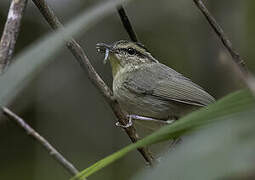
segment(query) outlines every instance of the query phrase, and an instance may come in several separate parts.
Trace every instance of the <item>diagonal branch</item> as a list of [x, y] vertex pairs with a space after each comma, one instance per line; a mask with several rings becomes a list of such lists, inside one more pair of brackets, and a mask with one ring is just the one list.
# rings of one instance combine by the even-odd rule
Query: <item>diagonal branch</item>
[[4, 114], [5, 115], [9, 118], [13, 120], [22, 128], [26, 131], [28, 135], [29, 135], [42, 145], [56, 161], [57, 161], [72, 175], [76, 175], [79, 171], [75, 168], [73, 164], [71, 163], [52, 146], [49, 142], [32, 128], [20, 117], [7, 108], [6, 107], [2, 107], [2, 110]]
[[121, 5], [120, 4], [117, 8], [119, 16], [120, 16], [122, 23], [129, 36], [132, 41], [137, 42], [138, 42], [138, 39], [136, 34], [133, 28], [132, 27], [131, 22], [130, 22], [128, 17], [123, 6]]
[[[112, 109], [117, 118], [120, 123], [120, 124], [125, 125], [129, 122], [127, 118], [126, 117], [125, 112], [123, 112], [118, 103], [114, 98], [111, 90], [105, 83], [94, 69], [85, 53], [78, 43], [73, 39], [70, 39], [70, 40], [66, 42], [66, 45], [76, 59], [79, 63], [83, 70], [87, 72], [90, 80], [99, 90], [105, 99], [106, 101]], [[49, 24], [55, 30], [59, 28], [63, 28], [62, 24], [61, 23], [55, 15], [54, 13], [44, 0], [33, 0], [34, 4], [37, 6], [41, 13]], [[125, 129], [125, 130], [132, 142], [137, 142], [139, 138], [138, 134], [136, 133], [136, 129], [132, 126]], [[149, 164], [152, 164], [153, 158], [149, 151], [145, 148], [139, 148], [138, 150]]]
[[5, 67], [9, 64], [13, 55], [17, 38], [19, 33], [20, 28], [21, 20], [23, 16], [25, 8], [27, 4], [27, 0], [12, 0], [7, 18], [4, 29], [1, 39], [0, 44], [0, 74], [4, 72]]
[[236, 52], [232, 46], [232, 44], [227, 36], [224, 32], [220, 25], [217, 22], [206, 7], [201, 0], [194, 0], [195, 3], [201, 12], [202, 12], [209, 23], [214, 30], [215, 32], [221, 40], [223, 44], [229, 52], [235, 62], [243, 68], [245, 68], [245, 63], [243, 59], [240, 56], [238, 52]]
[[235, 51], [233, 47], [231, 42], [221, 27], [209, 11], [201, 0], [193, 0], [196, 5], [205, 17], [217, 35], [220, 39], [224, 46], [230, 54], [234, 63], [230, 63], [230, 67], [231, 65], [236, 71], [253, 94], [255, 95], [255, 78], [249, 71], [245, 64], [244, 60], [240, 57], [239, 53]]

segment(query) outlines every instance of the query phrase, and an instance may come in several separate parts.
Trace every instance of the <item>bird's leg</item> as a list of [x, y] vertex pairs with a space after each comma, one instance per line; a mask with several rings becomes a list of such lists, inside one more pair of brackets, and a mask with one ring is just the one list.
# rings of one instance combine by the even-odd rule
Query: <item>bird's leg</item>
[[165, 123], [165, 125], [173, 123], [175, 120], [176, 119], [172, 120], [173, 119], [169, 120], [171, 119], [167, 120], [162, 120], [148, 117], [136, 115], [127, 115], [128, 118], [132, 120], [132, 119], [135, 120], [147, 121], [154, 122], [164, 125]]
[[132, 120], [144, 121], [151, 122], [159, 123], [160, 124], [165, 125], [173, 123], [176, 119], [162, 120], [149, 117], [142, 116], [131, 114], [132, 115], [127, 115], [127, 117], [129, 120], [128, 124], [124, 125], [122, 125], [118, 122], [116, 122], [116, 126], [123, 128], [127, 128], [132, 126], [133, 124]]

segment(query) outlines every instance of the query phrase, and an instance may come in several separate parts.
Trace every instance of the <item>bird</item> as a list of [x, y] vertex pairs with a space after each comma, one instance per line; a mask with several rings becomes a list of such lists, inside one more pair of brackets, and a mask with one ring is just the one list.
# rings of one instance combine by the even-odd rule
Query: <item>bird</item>
[[101, 43], [96, 44], [98, 51], [105, 54], [104, 62], [110, 61], [112, 72], [113, 82], [112, 84], [113, 94], [122, 109], [126, 112], [130, 122], [125, 126], [118, 124], [116, 125], [126, 128], [133, 125], [133, 121], [141, 123], [146, 127], [150, 129], [157, 129], [163, 125], [172, 123], [188, 113], [215, 102], [214, 96], [212, 96], [201, 87], [189, 79], [168, 66], [159, 62], [148, 50], [143, 44], [125, 40], [121, 40], [111, 44]]

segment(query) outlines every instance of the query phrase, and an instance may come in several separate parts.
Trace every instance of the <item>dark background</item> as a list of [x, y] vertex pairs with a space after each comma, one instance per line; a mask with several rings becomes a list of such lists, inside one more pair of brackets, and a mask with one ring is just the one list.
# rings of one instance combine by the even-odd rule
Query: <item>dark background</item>
[[[130, 143], [129, 137], [119, 128], [115, 127], [116, 118], [98, 91], [90, 82], [71, 54], [65, 47], [55, 58], [53, 62], [43, 70], [40, 74], [20, 95], [11, 106], [13, 111], [21, 116], [81, 170]], [[217, 37], [191, 0], [170, 1], [166, 0], [141, 0], [132, 2], [125, 6], [131, 21], [138, 36], [141, 41], [159, 61], [168, 65], [200, 85], [217, 99], [242, 87], [242, 84], [229, 65], [229, 55], [226, 51]], [[52, 159], [44, 149], [24, 133], [14, 122], [4, 119], [0, 124], [0, 179], [40, 180], [45, 179], [66, 179], [70, 177], [62, 167]], [[235, 47], [246, 61], [249, 68], [253, 71], [255, 67], [253, 60], [255, 56], [254, 47], [254, 40], [255, 25], [254, 21], [255, 7], [255, 2], [251, 0], [212, 0], [206, 4], [223, 28]], [[75, 37], [84, 49], [95, 68], [110, 87], [112, 79], [109, 64], [103, 65], [103, 56], [96, 53], [95, 44], [99, 42], [110, 43], [122, 39], [129, 39], [116, 12], [102, 20], [87, 32]], [[21, 31], [19, 36], [16, 50], [17, 54], [41, 38], [51, 33], [51, 29], [34, 5], [29, 1], [22, 23]], [[144, 167], [144, 161], [138, 152], [134, 151], [122, 159], [89, 178], [92, 179], [128, 179], [138, 171]], [[85, 11], [100, 1], [93, 0], [47, 0], [63, 23], [67, 23], [81, 12]], [[0, 32], [2, 32], [8, 12], [10, 2], [5, 0], [0, 2]]]

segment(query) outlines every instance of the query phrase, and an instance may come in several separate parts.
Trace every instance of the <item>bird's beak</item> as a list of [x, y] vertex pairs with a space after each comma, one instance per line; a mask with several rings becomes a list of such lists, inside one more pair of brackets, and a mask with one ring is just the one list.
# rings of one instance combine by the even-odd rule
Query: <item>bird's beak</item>
[[104, 64], [106, 63], [109, 56], [110, 51], [112, 53], [116, 53], [115, 49], [111, 46], [113, 45], [109, 45], [104, 43], [97, 43], [96, 46], [98, 52], [100, 52], [105, 53], [104, 62], [103, 60]]

